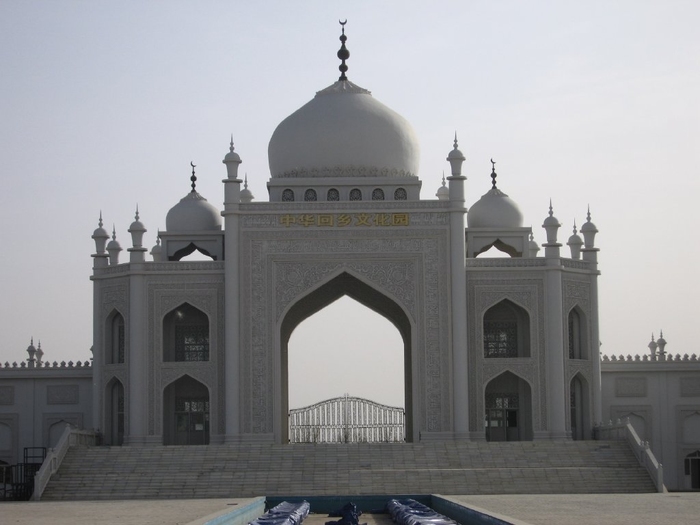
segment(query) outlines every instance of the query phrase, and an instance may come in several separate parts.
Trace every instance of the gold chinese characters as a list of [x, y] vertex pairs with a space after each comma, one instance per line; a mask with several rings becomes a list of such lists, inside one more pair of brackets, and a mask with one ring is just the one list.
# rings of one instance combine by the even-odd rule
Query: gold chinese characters
[[286, 214], [279, 217], [279, 223], [286, 227], [294, 226], [311, 227], [377, 227], [409, 226], [409, 213], [353, 213], [351, 214]]

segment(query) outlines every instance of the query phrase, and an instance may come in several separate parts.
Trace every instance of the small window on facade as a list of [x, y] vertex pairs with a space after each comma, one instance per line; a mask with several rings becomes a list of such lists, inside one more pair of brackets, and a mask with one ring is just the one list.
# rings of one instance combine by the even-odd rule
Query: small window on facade
[[313, 189], [307, 189], [305, 192], [304, 197], [304, 201], [308, 202], [317, 201], [317, 194], [315, 190]]
[[484, 356], [490, 358], [494, 357], [499, 358], [518, 357], [517, 338], [517, 321], [507, 321], [484, 321]]
[[523, 309], [507, 300], [503, 300], [489, 309], [484, 315], [483, 332], [484, 358], [513, 358], [530, 356], [529, 343], [529, 317]]
[[407, 200], [407, 193], [405, 189], [403, 188], [397, 188], [394, 193], [394, 200]]
[[339, 201], [340, 199], [340, 195], [338, 190], [334, 188], [332, 188], [328, 190], [327, 195], [327, 200], [330, 201]]
[[186, 362], [209, 361], [209, 323], [207, 315], [189, 304], [185, 303], [165, 316], [163, 324], [163, 356], [165, 362]]
[[209, 361], [209, 346], [208, 335], [209, 330], [208, 326], [202, 325], [177, 325], [175, 328], [175, 361]]
[[568, 349], [569, 359], [587, 359], [587, 349], [586, 326], [585, 319], [582, 313], [578, 311], [578, 308], [575, 308], [570, 311], [568, 318]]
[[361, 190], [360, 190], [356, 188], [350, 191], [349, 198], [350, 201], [361, 201], [362, 199], [362, 195]]
[[380, 188], [375, 188], [372, 193], [372, 200], [384, 200], [384, 191]]
[[108, 343], [109, 347], [106, 353], [106, 364], [119, 364], [125, 362], [125, 327], [123, 315], [116, 313], [112, 317], [109, 326], [109, 338]]
[[282, 193], [282, 201], [285, 202], [293, 202], [295, 199], [293, 190], [289, 189], [285, 189]]

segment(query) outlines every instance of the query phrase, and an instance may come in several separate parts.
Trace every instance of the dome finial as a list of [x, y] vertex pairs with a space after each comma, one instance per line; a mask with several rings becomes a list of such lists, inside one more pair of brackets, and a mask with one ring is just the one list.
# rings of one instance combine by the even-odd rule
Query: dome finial
[[552, 200], [550, 197], [549, 210], [549, 217], [552, 217], [553, 215], [553, 211]]
[[244, 189], [248, 189], [247, 173], [246, 171], [244, 178]]
[[99, 225], [99, 228], [102, 228], [103, 226], [102, 211], [100, 210], [98, 225]]
[[135, 216], [135, 220], [138, 221], [139, 219], [139, 215], [138, 202], [136, 205]]
[[231, 133], [230, 144], [230, 152], [232, 152], [234, 151], [233, 138], [232, 134]]
[[344, 27], [347, 22], [347, 18], [345, 21], [338, 21], [342, 28], [342, 33], [339, 39], [341, 42], [341, 48], [337, 53], [337, 57], [341, 60], [341, 64], [339, 67], [341, 74], [338, 81], [348, 81], [346, 74], [348, 67], [344, 62], [349, 58], [350, 54], [345, 45], [347, 38], [344, 32]]
[[191, 192], [196, 192], [196, 182], [197, 178], [195, 174], [195, 170], [196, 164], [195, 166], [191, 160], [192, 174], [190, 179], [192, 183], [191, 184], [192, 188]]
[[458, 149], [458, 142], [457, 133], [455, 130], [454, 139], [454, 149]]
[[491, 175], [492, 181], [492, 189], [496, 189], [496, 180], [497, 174], [495, 171], [495, 166], [496, 162], [491, 158], [490, 161], [492, 164], [492, 171]]

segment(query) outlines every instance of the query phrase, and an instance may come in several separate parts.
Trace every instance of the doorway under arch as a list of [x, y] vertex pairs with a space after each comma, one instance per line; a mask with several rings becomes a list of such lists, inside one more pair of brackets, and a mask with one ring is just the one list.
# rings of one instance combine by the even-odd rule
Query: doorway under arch
[[206, 385], [194, 379], [187, 374], [165, 387], [163, 395], [163, 445], [204, 445], [209, 444], [210, 427], [209, 390]]
[[497, 376], [488, 383], [485, 390], [485, 428], [487, 441], [528, 441], [533, 440], [531, 387], [527, 381], [508, 371]]
[[[400, 334], [403, 344], [404, 404], [406, 416], [406, 441], [413, 441], [413, 406], [411, 352], [412, 330], [411, 323], [405, 312], [395, 301], [349, 273], [342, 273], [300, 299], [288, 310], [282, 321], [280, 331], [281, 365], [281, 412], [280, 431], [282, 443], [288, 443], [289, 383], [289, 343], [292, 333], [302, 322], [342, 297], [346, 296], [384, 317], [394, 325]], [[320, 373], [337, 373], [337, 370], [321, 370]]]
[[125, 418], [125, 406], [124, 389], [122, 383], [114, 377], [107, 385], [105, 389], [105, 408], [104, 437], [106, 445], [119, 446], [123, 445]]
[[571, 429], [572, 439], [577, 440], [582, 440], [589, 439], [591, 435], [589, 392], [588, 381], [579, 373], [572, 378], [570, 386], [570, 409]]

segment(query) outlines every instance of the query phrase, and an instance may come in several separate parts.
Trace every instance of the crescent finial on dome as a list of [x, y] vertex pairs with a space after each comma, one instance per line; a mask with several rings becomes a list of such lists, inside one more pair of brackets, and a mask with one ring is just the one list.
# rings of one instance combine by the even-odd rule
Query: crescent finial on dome
[[338, 81], [348, 81], [346, 74], [348, 67], [344, 62], [349, 58], [350, 54], [345, 45], [347, 38], [344, 32], [344, 27], [347, 22], [347, 18], [344, 22], [339, 21], [342, 29], [342, 33], [339, 39], [341, 42], [341, 48], [337, 53], [337, 57], [341, 60], [341, 64], [339, 67], [341, 74]]
[[196, 191], [196, 182], [197, 178], [195, 174], [195, 170], [196, 164], [195, 166], [191, 160], [192, 174], [190, 178], [192, 188], [191, 192], [195, 193]]
[[492, 172], [490, 176], [491, 176], [492, 180], [492, 188], [496, 190], [496, 180], [497, 174], [495, 171], [495, 166], [496, 162], [491, 158], [490, 161], [492, 164]]

